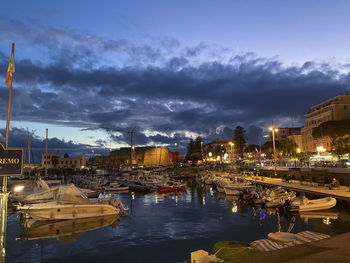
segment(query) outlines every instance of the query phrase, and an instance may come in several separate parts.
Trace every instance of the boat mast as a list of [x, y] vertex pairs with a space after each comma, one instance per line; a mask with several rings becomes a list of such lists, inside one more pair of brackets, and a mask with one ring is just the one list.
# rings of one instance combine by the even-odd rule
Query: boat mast
[[47, 164], [48, 160], [47, 156], [48, 152], [48, 128], [46, 128], [46, 155], [45, 160], [46, 158], [45, 165], [45, 177], [47, 177]]
[[[27, 142], [28, 146], [27, 144], [28, 150], [28, 163], [30, 166], [31, 160], [31, 148], [30, 137], [28, 129], [27, 130]], [[30, 177], [31, 171], [31, 167], [29, 167], [29, 179]]]

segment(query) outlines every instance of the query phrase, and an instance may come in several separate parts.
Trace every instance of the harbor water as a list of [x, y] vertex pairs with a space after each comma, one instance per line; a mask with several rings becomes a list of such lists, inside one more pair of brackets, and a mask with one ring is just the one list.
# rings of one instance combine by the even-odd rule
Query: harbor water
[[45, 222], [40, 224], [20, 223], [19, 213], [9, 211], [7, 228], [6, 251], [6, 262], [105, 262], [153, 262], [184, 262], [190, 259], [190, 253], [201, 248], [210, 252], [217, 241], [239, 241], [249, 243], [255, 240], [267, 237], [268, 233], [288, 230], [292, 233], [308, 230], [334, 235], [340, 233], [350, 231], [350, 214], [346, 208], [338, 206], [331, 210], [311, 213], [304, 215], [293, 215], [282, 209], [267, 209], [255, 207], [248, 202], [236, 197], [229, 197], [218, 195], [209, 187], [199, 186], [189, 180], [186, 193], [162, 195], [157, 193], [143, 194], [132, 193], [116, 194], [121, 201], [130, 207], [127, 215], [117, 218], [98, 219], [90, 221]]

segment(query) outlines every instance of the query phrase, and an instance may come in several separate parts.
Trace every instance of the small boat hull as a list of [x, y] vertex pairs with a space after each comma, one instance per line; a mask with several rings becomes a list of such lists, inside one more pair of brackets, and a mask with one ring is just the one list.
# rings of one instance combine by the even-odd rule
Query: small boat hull
[[186, 186], [184, 185], [180, 185], [182, 186], [160, 186], [158, 189], [159, 192], [162, 193], [179, 192], [186, 192]]
[[335, 198], [329, 197], [325, 197], [327, 198], [323, 198], [312, 200], [308, 200], [305, 202], [295, 203], [297, 202], [292, 203], [291, 210], [293, 211], [306, 212], [313, 211], [324, 210], [332, 208], [336, 205], [337, 202]]
[[93, 205], [89, 204], [85, 205], [77, 205], [50, 205], [46, 206], [40, 205], [38, 206], [34, 205], [21, 207], [21, 211], [27, 214], [32, 218], [36, 220], [63, 220], [70, 219], [87, 218], [103, 216], [114, 215], [118, 215], [121, 210], [117, 208], [108, 204], [99, 204]]

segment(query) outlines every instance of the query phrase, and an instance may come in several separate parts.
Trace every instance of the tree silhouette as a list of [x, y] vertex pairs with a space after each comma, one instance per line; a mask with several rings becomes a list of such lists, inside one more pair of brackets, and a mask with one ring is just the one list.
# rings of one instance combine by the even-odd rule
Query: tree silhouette
[[243, 127], [239, 126], [237, 126], [234, 131], [234, 138], [235, 150], [239, 157], [243, 158], [244, 149], [246, 144], [245, 137], [245, 131]]
[[332, 120], [320, 124], [319, 126], [313, 129], [312, 135], [314, 139], [322, 138], [324, 136], [329, 136], [331, 139], [331, 151], [334, 152], [336, 147], [337, 141], [339, 139], [347, 135], [350, 135], [350, 120]]

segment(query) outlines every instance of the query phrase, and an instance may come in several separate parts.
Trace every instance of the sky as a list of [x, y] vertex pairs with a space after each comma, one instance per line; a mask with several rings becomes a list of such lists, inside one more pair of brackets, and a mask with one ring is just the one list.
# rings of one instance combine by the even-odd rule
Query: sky
[[32, 147], [38, 163], [45, 146], [45, 129], [49, 128], [49, 151], [57, 151], [75, 156], [79, 154], [93, 155], [106, 154], [115, 149], [129, 146], [130, 138], [128, 131], [135, 129], [134, 142], [136, 146], [165, 146], [185, 153], [190, 138], [203, 137], [204, 141], [233, 138], [233, 129], [240, 124], [245, 128], [247, 142], [256, 144], [267, 132], [267, 128], [273, 124], [280, 127], [303, 126], [305, 113], [314, 105], [349, 90], [350, 85], [350, 36], [349, 1], [333, 1], [229, 0], [212, 1], [206, 0], [111, 1], [54, 0], [16, 1], [0, 0], [0, 141], [4, 142], [8, 92], [4, 81], [10, 57], [11, 43], [15, 43], [15, 67], [11, 119], [10, 147], [25, 147], [27, 128], [32, 140]]

